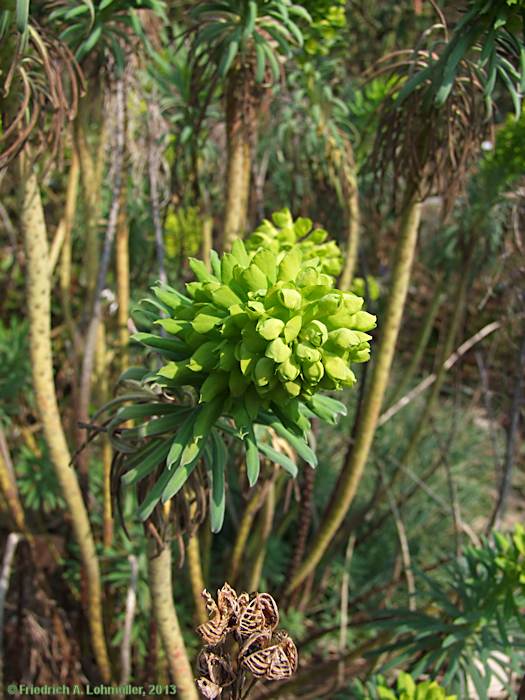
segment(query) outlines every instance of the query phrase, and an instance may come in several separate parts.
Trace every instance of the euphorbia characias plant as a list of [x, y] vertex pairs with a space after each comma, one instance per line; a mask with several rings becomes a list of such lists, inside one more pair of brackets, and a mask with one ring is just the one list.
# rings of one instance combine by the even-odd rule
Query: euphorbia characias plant
[[[199, 260], [189, 259], [196, 280], [186, 285], [186, 295], [164, 284], [153, 288], [155, 298], [140, 303], [136, 321], [151, 330], [135, 334], [135, 340], [156, 351], [164, 362], [158, 369], [134, 368], [128, 375], [153, 391], [149, 403], [120, 408], [109, 425], [109, 433], [120, 456], [120, 474], [123, 484], [135, 484], [156, 473], [156, 480], [143, 499], [137, 514], [146, 521], [159, 503], [168, 501], [180, 491], [191, 473], [204, 460], [210, 487], [210, 515], [212, 530], [220, 530], [224, 516], [227, 451], [223, 436], [241, 440], [245, 447], [247, 479], [251, 487], [259, 480], [260, 454], [280, 465], [294, 477], [298, 468], [290, 458], [274, 449], [267, 441], [267, 431], [256, 426], [270, 427], [314, 468], [317, 460], [307, 441], [312, 416], [333, 422], [346, 411], [344, 404], [323, 393], [351, 386], [357, 381], [350, 365], [369, 360], [369, 332], [375, 325], [375, 317], [363, 310], [363, 298], [336, 288], [333, 275], [337, 270], [337, 249], [325, 240], [325, 231], [311, 231], [312, 223], [304, 218], [294, 222], [286, 210], [274, 216], [275, 227], [267, 221], [246, 243], [236, 240], [230, 253], [211, 255], [211, 271]], [[131, 418], [146, 418], [144, 424], [127, 429], [122, 425]], [[136, 439], [151, 437], [138, 451], [132, 447]]]

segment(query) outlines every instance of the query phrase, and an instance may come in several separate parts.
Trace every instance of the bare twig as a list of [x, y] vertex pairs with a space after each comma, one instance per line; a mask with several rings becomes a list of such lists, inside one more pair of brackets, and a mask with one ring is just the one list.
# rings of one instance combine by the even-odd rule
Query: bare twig
[[489, 425], [489, 434], [491, 446], [491, 450], [496, 464], [500, 464], [500, 457], [496, 438], [494, 412], [493, 410], [492, 401], [488, 378], [488, 374], [486, 369], [481, 350], [476, 350], [475, 355], [476, 360], [480, 374], [482, 391], [483, 395], [484, 403]]
[[10, 533], [7, 538], [0, 576], [0, 698], [4, 698], [3, 669], [3, 639], [5, 604], [7, 594], [9, 586], [9, 582], [13, 560], [21, 535], [17, 533]]
[[523, 392], [523, 378], [525, 371], [525, 334], [524, 332], [518, 352], [517, 371], [515, 379], [514, 390], [510, 410], [509, 421], [504, 462], [503, 469], [497, 502], [490, 521], [489, 530], [498, 528], [505, 515], [508, 497], [511, 486], [512, 472], [515, 455], [515, 449], [518, 430]]
[[[395, 415], [420, 395], [436, 381], [437, 377], [437, 373], [432, 373], [423, 380], [413, 389], [400, 399], [381, 415], [378, 421], [378, 426], [382, 426]], [[501, 322], [494, 321], [485, 326], [470, 338], [459, 346], [456, 351], [449, 356], [443, 365], [446, 372], [474, 346], [486, 337], [497, 330], [501, 327]]]
[[[408, 603], [409, 608], [412, 612], [416, 610], [416, 599], [415, 578], [413, 573], [409, 546], [405, 528], [395, 499], [390, 489], [387, 487], [386, 492], [392, 514], [395, 524], [400, 546], [400, 550], [406, 579], [409, 598]], [[385, 477], [383, 467], [379, 465], [382, 480], [385, 482]]]
[[[354, 548], [356, 538], [355, 533], [351, 533], [348, 539], [345, 556], [344, 568], [341, 583], [341, 601], [340, 605], [341, 613], [341, 618], [339, 632], [339, 653], [342, 657], [347, 647], [348, 619], [349, 586], [350, 582], [350, 569]], [[343, 661], [338, 668], [338, 678], [339, 684], [341, 687], [344, 681], [345, 669]]]
[[125, 685], [129, 682], [131, 669], [131, 636], [136, 607], [138, 572], [138, 561], [136, 556], [132, 554], [128, 556], [131, 570], [129, 586], [127, 591], [125, 619], [120, 658], [121, 658], [121, 685]]

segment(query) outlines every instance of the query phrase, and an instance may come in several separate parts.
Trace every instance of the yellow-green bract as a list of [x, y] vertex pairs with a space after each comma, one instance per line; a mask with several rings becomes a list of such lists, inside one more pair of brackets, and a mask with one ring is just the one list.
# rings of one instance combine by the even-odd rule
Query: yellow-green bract
[[[321, 264], [317, 258], [305, 259], [300, 245], [276, 254], [264, 248], [250, 253], [241, 241], [236, 241], [231, 252], [221, 256], [213, 255], [211, 272], [198, 260], [189, 260], [197, 281], [187, 284], [187, 297], [167, 286], [156, 287], [153, 291], [170, 316], [155, 321], [167, 335], [158, 339], [158, 347], [164, 349], [172, 359], [156, 372], [155, 382], [167, 388], [190, 384], [198, 391], [200, 404], [219, 400], [224, 412], [235, 411], [237, 405], [242, 406], [254, 420], [259, 412], [277, 406], [281, 410], [295, 399], [307, 401], [320, 391], [337, 390], [355, 383], [356, 379], [350, 365], [369, 360], [369, 330], [375, 326], [375, 317], [362, 309], [363, 298], [334, 288], [332, 276], [320, 271]], [[156, 345], [150, 334], [137, 334], [136, 339], [148, 345]]]
[[297, 246], [301, 249], [303, 261], [317, 261], [316, 268], [321, 272], [337, 277], [342, 272], [343, 260], [342, 255], [335, 241], [328, 239], [328, 233], [323, 229], [319, 228], [312, 230], [312, 220], [301, 217], [294, 221], [288, 208], [272, 214], [272, 221], [265, 219], [252, 235], [246, 241], [246, 247], [248, 251], [254, 252], [261, 248], [277, 254], [291, 249]]

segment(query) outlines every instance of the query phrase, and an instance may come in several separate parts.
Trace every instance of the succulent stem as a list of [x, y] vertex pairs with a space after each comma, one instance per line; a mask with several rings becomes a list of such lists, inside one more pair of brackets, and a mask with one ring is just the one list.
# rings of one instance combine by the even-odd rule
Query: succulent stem
[[336, 486], [330, 506], [312, 544], [310, 551], [288, 586], [289, 593], [299, 586], [314, 569], [326, 551], [338, 529], [341, 525], [352, 503], [367, 461], [389, 378], [406, 299], [417, 241], [421, 207], [417, 197], [413, 196], [408, 199], [404, 209], [392, 273], [392, 279], [388, 297], [388, 302], [381, 331], [381, 337], [367, 393], [365, 398], [353, 449], [346, 460]]

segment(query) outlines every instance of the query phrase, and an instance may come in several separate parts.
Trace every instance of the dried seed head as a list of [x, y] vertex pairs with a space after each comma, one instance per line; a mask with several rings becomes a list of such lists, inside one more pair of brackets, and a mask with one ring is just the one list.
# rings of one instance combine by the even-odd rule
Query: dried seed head
[[[196, 628], [207, 647], [200, 652], [197, 662], [197, 670], [201, 677], [196, 681], [203, 698], [214, 700], [222, 694], [222, 690], [239, 680], [244, 682], [241, 676], [248, 672], [257, 678], [264, 678], [268, 680], [281, 680], [291, 677], [297, 669], [298, 657], [296, 646], [285, 630], [276, 630], [279, 620], [279, 612], [276, 602], [272, 596], [267, 593], [254, 593], [250, 596], [246, 593], [237, 594], [227, 582], [217, 593], [217, 601], [204, 589], [203, 594], [211, 620]], [[237, 655], [232, 659], [226, 649]]]
[[271, 633], [277, 626], [279, 622], [279, 614], [276, 602], [271, 595], [264, 593], [257, 593], [241, 612], [237, 627], [238, 635], [243, 639], [247, 638], [257, 633], [269, 631]]
[[31, 140], [33, 155], [46, 154], [52, 158], [56, 155], [62, 141], [66, 124], [76, 116], [79, 94], [83, 88], [83, 76], [71, 52], [64, 43], [48, 34], [43, 29], [30, 25], [27, 31], [27, 41], [13, 30], [4, 39], [11, 57], [11, 63], [6, 68], [1, 97], [3, 128], [0, 132], [0, 169], [4, 168], [17, 155], [27, 142]]
[[[284, 630], [279, 630], [271, 640], [265, 634], [256, 639], [247, 639], [248, 650], [242, 650], [239, 658], [242, 666], [256, 677], [272, 680], [281, 680], [291, 677], [297, 669], [298, 654], [295, 645], [289, 636]], [[261, 648], [252, 649], [260, 644]]]
[[[485, 115], [483, 90], [472, 65], [464, 59], [458, 65], [458, 76], [444, 105], [437, 106], [432, 98], [432, 83], [430, 79], [424, 81], [401, 101], [398, 99], [399, 81], [392, 87], [392, 94], [382, 104], [371, 163], [380, 190], [393, 173], [394, 199], [396, 204], [396, 189], [401, 183], [404, 190], [416, 194], [422, 199], [435, 193], [443, 197], [446, 212], [460, 191], [467, 175], [471, 159], [479, 154], [480, 145], [486, 135], [488, 124]], [[410, 78], [414, 72], [422, 71], [434, 60], [428, 52], [420, 51], [414, 56], [411, 52], [403, 61], [396, 62], [393, 58], [391, 71], [401, 79]], [[388, 72], [389, 68], [387, 61], [380, 67], [380, 72]]]
[[244, 609], [248, 599], [246, 593], [238, 597], [236, 593], [227, 582], [217, 593], [217, 604], [205, 589], [201, 595], [204, 597], [210, 618], [209, 621], [200, 625], [197, 630], [205, 643], [210, 646], [216, 646], [223, 641], [228, 633], [237, 627], [239, 616], [241, 612], [241, 605]]

